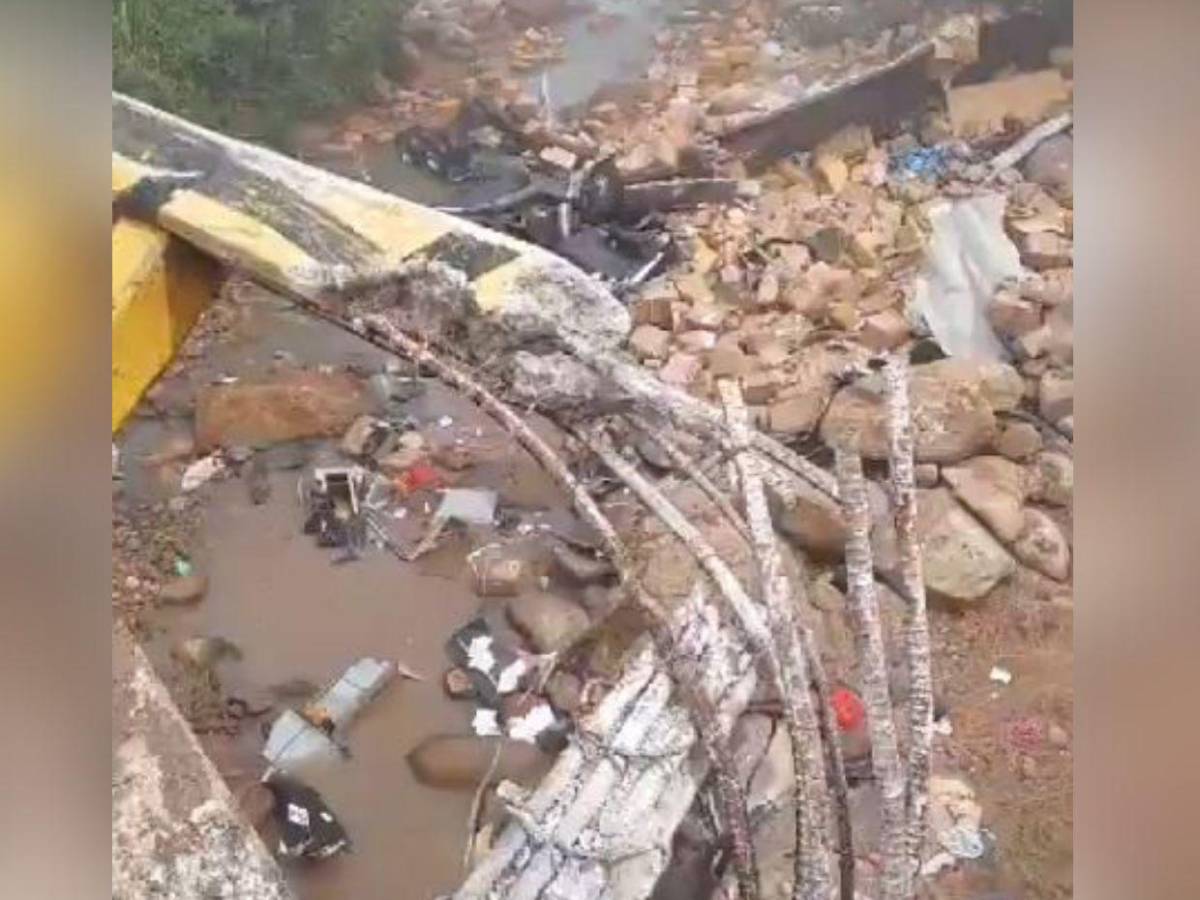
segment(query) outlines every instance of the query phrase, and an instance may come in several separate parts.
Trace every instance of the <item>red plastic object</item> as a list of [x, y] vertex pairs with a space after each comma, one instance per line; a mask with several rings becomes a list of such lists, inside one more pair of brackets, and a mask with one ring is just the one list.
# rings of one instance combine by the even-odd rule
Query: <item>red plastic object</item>
[[859, 697], [852, 691], [845, 688], [837, 688], [832, 693], [830, 701], [835, 713], [838, 726], [842, 731], [853, 731], [861, 726], [865, 718], [865, 709]]
[[418, 463], [401, 474], [397, 480], [398, 487], [405, 493], [409, 494], [428, 489], [436, 489], [444, 486], [444, 480], [439, 472], [430, 465]]

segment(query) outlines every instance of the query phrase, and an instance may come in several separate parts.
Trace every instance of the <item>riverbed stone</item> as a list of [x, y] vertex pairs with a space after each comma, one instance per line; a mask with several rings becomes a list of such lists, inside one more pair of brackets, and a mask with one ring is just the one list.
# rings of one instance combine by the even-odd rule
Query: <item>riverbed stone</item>
[[488, 739], [462, 735], [437, 735], [425, 739], [407, 755], [407, 761], [416, 779], [426, 786], [442, 789], [474, 791], [488, 772], [495, 753], [497, 740], [503, 745], [495, 775], [496, 780], [505, 779], [531, 784], [549, 768], [550, 759], [533, 745], [525, 742], [494, 738]]
[[569, 646], [586, 631], [590, 623], [587, 613], [578, 605], [561, 597], [547, 593], [529, 593], [514, 598], [507, 603], [507, 617], [514, 627], [529, 640], [536, 652], [545, 653], [561, 650]]
[[287, 371], [262, 381], [207, 386], [198, 392], [195, 416], [196, 445], [200, 452], [237, 445], [260, 446], [304, 438], [340, 435], [361, 415], [369, 411], [372, 400], [361, 379], [344, 372]]

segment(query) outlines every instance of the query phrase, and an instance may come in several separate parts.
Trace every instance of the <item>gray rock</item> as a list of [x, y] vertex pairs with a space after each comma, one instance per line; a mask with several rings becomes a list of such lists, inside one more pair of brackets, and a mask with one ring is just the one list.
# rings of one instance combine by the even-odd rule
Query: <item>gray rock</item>
[[1053, 423], [1073, 414], [1073, 375], [1056, 370], [1050, 370], [1042, 376], [1039, 392], [1039, 411], [1044, 418]]
[[[913, 414], [915, 450], [917, 462], [953, 463], [987, 449], [994, 439], [996, 424], [990, 396], [1007, 406], [1010, 400], [1008, 373], [996, 368], [947, 359], [913, 367], [910, 376], [910, 398]], [[872, 459], [886, 459], [888, 454], [885, 402], [881, 377], [872, 375], [844, 388], [836, 395], [822, 422], [820, 432], [827, 445], [845, 444], [858, 434], [862, 455]], [[1020, 388], [1024, 392], [1020, 376], [1013, 371]]]
[[617, 572], [609, 560], [592, 556], [576, 550], [564, 544], [556, 543], [551, 550], [555, 566], [555, 572], [569, 583], [577, 585], [587, 585], [605, 581]]
[[573, 715], [579, 710], [581, 701], [583, 684], [580, 679], [572, 673], [560, 670], [553, 674], [546, 685], [546, 696], [557, 709], [569, 715]]
[[[918, 491], [918, 535], [923, 557], [923, 573], [927, 589], [938, 595], [960, 601], [980, 600], [1002, 580], [1016, 572], [1016, 562], [992, 534], [958, 503], [948, 488]], [[897, 572], [897, 556], [894, 531], [889, 527], [878, 527], [873, 534], [873, 547], [878, 565], [886, 571]]]
[[1019, 421], [1006, 424], [995, 442], [995, 448], [998, 453], [1012, 460], [1023, 461], [1032, 457], [1043, 448], [1043, 439], [1037, 428], [1032, 423]]
[[515, 396], [525, 402], [536, 403], [539, 407], [554, 411], [574, 408], [589, 403], [595, 399], [600, 389], [599, 380], [595, 373], [566, 354], [553, 353], [542, 356], [519, 350], [512, 358], [512, 390]]
[[1073, 460], [1065, 454], [1054, 451], [1045, 451], [1037, 456], [1034, 464], [1033, 495], [1035, 499], [1048, 504], [1058, 506], [1071, 506], [1073, 498]]
[[509, 601], [507, 605], [508, 620], [522, 635], [526, 637], [537, 652], [544, 653], [565, 649], [586, 631], [590, 623], [587, 613], [575, 603], [551, 594], [525, 594]]
[[943, 476], [961, 502], [974, 513], [1006, 544], [1016, 540], [1024, 525], [1023, 507], [1027, 492], [1025, 472], [1018, 464], [999, 456], [979, 456], [959, 465], [943, 468]]
[[1070, 549], [1060, 527], [1047, 515], [1038, 509], [1027, 509], [1025, 513], [1024, 526], [1021, 534], [1013, 546], [1013, 552], [1024, 564], [1049, 577], [1059, 581], [1066, 580], [1070, 571]]
[[648, 464], [662, 471], [669, 471], [675, 468], [672, 460], [661, 447], [658, 442], [645, 435], [641, 435], [635, 440], [634, 447], [639, 456]]

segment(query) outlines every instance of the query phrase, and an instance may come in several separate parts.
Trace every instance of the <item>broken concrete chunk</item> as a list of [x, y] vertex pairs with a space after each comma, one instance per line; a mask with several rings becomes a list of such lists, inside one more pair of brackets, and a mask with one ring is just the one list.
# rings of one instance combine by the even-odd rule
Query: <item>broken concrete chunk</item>
[[633, 303], [633, 321], [636, 326], [645, 325], [651, 325], [669, 331], [673, 331], [675, 327], [675, 316], [671, 300], [666, 297], [644, 297]]
[[819, 183], [825, 191], [836, 194], [840, 193], [849, 181], [849, 169], [844, 159], [839, 155], [826, 152], [815, 156], [813, 166]]
[[1072, 265], [1072, 240], [1049, 231], [1021, 234], [1020, 243], [1021, 260], [1028, 266], [1039, 271], [1064, 267]]
[[356, 418], [368, 412], [371, 403], [369, 394], [360, 380], [346, 373], [327, 374], [307, 371], [285, 371], [265, 381], [208, 386], [200, 390], [196, 401], [195, 426], [197, 448], [201, 453], [222, 446], [246, 445], [254, 447], [304, 438], [341, 435]]
[[719, 344], [709, 353], [706, 359], [708, 370], [714, 377], [741, 377], [747, 374], [752, 367], [751, 361], [739, 347], [726, 344]]
[[633, 352], [641, 359], [665, 359], [670, 351], [671, 343], [671, 333], [661, 328], [649, 324], [637, 326], [630, 336], [629, 343]]
[[910, 338], [910, 330], [908, 322], [898, 310], [891, 308], [870, 316], [864, 320], [860, 338], [866, 346], [877, 352], [894, 349], [905, 343]]
[[692, 383], [703, 370], [703, 366], [699, 357], [688, 353], [676, 352], [670, 356], [667, 362], [659, 371], [659, 378], [667, 383], [680, 387], [686, 387]]
[[715, 347], [717, 339], [715, 332], [703, 330], [694, 330], [679, 334], [677, 340], [681, 348], [689, 353], [701, 354]]
[[779, 387], [780, 379], [778, 374], [774, 372], [765, 371], [750, 373], [742, 378], [742, 386], [743, 397], [748, 405], [761, 405], [769, 402], [774, 396]]
[[1009, 292], [1001, 291], [993, 300], [987, 311], [988, 321], [997, 334], [1007, 337], [1019, 337], [1041, 326], [1041, 310], [1033, 303], [1016, 296]]

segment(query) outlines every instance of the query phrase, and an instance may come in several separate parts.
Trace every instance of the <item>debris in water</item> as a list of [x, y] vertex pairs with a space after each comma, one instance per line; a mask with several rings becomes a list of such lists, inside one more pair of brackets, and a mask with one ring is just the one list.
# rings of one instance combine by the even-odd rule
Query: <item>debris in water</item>
[[523, 716], [510, 719], [507, 723], [509, 737], [515, 740], [520, 740], [529, 743], [536, 743], [539, 735], [556, 724], [556, 716], [548, 703], [542, 702], [535, 706]]
[[336, 740], [358, 713], [388, 684], [398, 671], [395, 663], [367, 657], [357, 661], [317, 699], [305, 707], [303, 714], [288, 709], [275, 720], [270, 731], [262, 755], [271, 763], [285, 768], [312, 758], [335, 758], [346, 755]]
[[497, 501], [496, 491], [476, 488], [446, 489], [436, 515], [447, 520], [457, 520], [466, 524], [481, 525], [491, 525], [494, 520]]
[[453, 418], [447, 415], [444, 415], [437, 420], [438, 426], [442, 428], [449, 428], [454, 422]]
[[273, 811], [281, 833], [279, 851], [284, 857], [322, 859], [351, 849], [351, 843], [345, 830], [317, 791], [295, 778], [270, 768], [261, 781], [270, 791], [274, 799]]
[[472, 720], [472, 728], [475, 734], [482, 737], [500, 736], [502, 732], [498, 721], [498, 713], [496, 709], [478, 708]]
[[357, 467], [315, 468], [311, 483], [303, 482], [301, 488], [305, 509], [304, 533], [316, 536], [318, 546], [359, 549], [365, 545], [365, 531], [360, 504], [360, 495], [364, 489], [365, 471]]
[[214, 453], [190, 464], [183, 473], [181, 484], [181, 489], [185, 492], [192, 492], [226, 469], [224, 461], [219, 453]]
[[989, 673], [989, 680], [1006, 685], [1011, 683], [1013, 677], [1010, 671], [1000, 666], [994, 666]]

